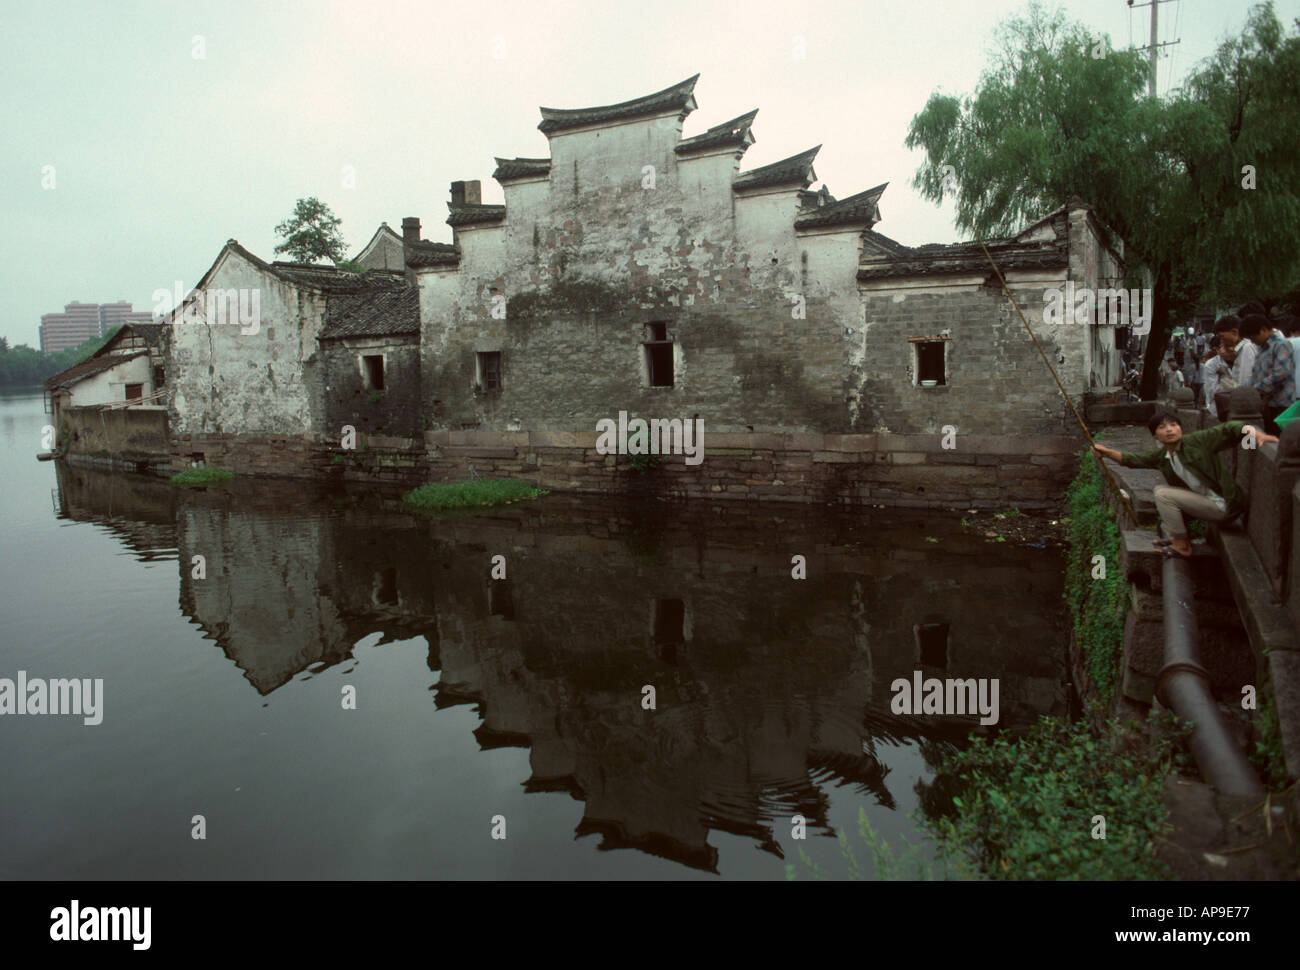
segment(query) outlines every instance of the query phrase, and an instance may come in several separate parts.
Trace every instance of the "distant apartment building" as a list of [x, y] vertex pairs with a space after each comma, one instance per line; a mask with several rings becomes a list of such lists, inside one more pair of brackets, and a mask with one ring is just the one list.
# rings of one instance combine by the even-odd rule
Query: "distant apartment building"
[[124, 300], [105, 304], [74, 302], [67, 304], [63, 312], [42, 315], [40, 329], [41, 352], [47, 354], [78, 346], [86, 341], [104, 336], [117, 327], [131, 323], [152, 323], [152, 315], [148, 312], [134, 312], [132, 303]]

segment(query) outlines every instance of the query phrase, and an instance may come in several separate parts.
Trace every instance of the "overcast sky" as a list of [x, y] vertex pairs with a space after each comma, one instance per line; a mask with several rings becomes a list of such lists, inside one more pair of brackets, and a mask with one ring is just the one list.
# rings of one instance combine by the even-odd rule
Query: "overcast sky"
[[[72, 301], [128, 300], [150, 311], [156, 289], [193, 286], [231, 237], [265, 259], [274, 259], [275, 229], [300, 197], [317, 195], [339, 215], [350, 256], [355, 254], [382, 220], [399, 230], [402, 216], [419, 215], [427, 239], [451, 241], [445, 204], [452, 179], [480, 179], [488, 202], [501, 202], [492, 156], [548, 156], [537, 106], [573, 108], [613, 103], [659, 90], [698, 72], [697, 109], [685, 122], [686, 137], [754, 108], [760, 109], [742, 168], [752, 168], [823, 143], [814, 170], [839, 198], [887, 181], [878, 230], [907, 244], [955, 240], [950, 209], [924, 201], [909, 185], [923, 154], [902, 147], [908, 124], [935, 89], [963, 95], [975, 89], [995, 24], [1026, 7], [1024, 0], [833, 0], [816, 4], [695, 0], [464, 3], [418, 2], [80, 2], [0, 0], [0, 97], [3, 101], [0, 196], [5, 232], [0, 271], [0, 335], [38, 347], [39, 316]], [[1161, 40], [1180, 40], [1161, 63], [1161, 94], [1244, 23], [1249, 0], [1174, 0], [1160, 5]], [[1066, 13], [1108, 35], [1118, 47], [1146, 43], [1150, 8], [1130, 11], [1124, 0], [1066, 0]], [[1276, 12], [1288, 27], [1300, 13], [1300, 0], [1277, 0]], [[55, 188], [42, 188], [45, 166], [53, 166]], [[355, 168], [355, 188], [343, 186], [344, 166]]]

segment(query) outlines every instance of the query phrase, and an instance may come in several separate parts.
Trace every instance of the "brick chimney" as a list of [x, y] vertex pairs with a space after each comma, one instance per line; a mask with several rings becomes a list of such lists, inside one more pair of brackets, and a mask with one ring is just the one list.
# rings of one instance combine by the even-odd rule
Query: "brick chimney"
[[471, 181], [456, 181], [451, 183], [451, 202], [452, 206], [481, 205], [481, 183], [478, 179]]
[[402, 235], [404, 244], [416, 243], [420, 241], [421, 224], [419, 217], [403, 217], [402, 224]]

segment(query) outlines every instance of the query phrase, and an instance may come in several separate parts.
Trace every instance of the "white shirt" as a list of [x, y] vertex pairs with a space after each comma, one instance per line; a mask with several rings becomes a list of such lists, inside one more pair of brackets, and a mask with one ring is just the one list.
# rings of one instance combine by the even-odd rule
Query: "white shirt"
[[1204, 366], [1204, 389], [1205, 407], [1214, 410], [1214, 396], [1218, 389], [1221, 374], [1229, 368], [1226, 362], [1220, 357], [1215, 354]]
[[1252, 341], [1242, 338], [1236, 345], [1236, 359], [1232, 367], [1231, 374], [1238, 386], [1249, 386], [1258, 349]]
[[1290, 342], [1297, 361], [1300, 361], [1300, 337], [1289, 337], [1285, 338]]
[[1226, 502], [1224, 498], [1204, 484], [1197, 476], [1184, 466], [1176, 453], [1166, 452], [1167, 457], [1176, 475], [1187, 484], [1190, 490], [1207, 498], [1217, 506], [1220, 511], [1226, 512]]

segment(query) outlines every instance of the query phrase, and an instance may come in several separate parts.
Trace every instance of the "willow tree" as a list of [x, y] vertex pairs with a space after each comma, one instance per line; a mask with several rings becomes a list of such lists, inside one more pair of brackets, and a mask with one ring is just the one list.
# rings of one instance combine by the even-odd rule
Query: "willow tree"
[[1269, 2], [1252, 7], [1240, 36], [1227, 40], [1165, 99], [1148, 97], [1149, 66], [1144, 53], [1112, 50], [1109, 39], [1036, 3], [999, 26], [994, 51], [973, 95], [960, 98], [935, 92], [910, 124], [905, 144], [927, 154], [912, 183], [931, 201], [955, 196], [957, 228], [984, 238], [1008, 235], [1077, 194], [1124, 240], [1129, 272], [1147, 271], [1155, 300], [1142, 380], [1142, 397], [1155, 397], [1158, 368], [1174, 325], [1201, 306], [1279, 296], [1300, 282], [1300, 34], [1284, 32]]

